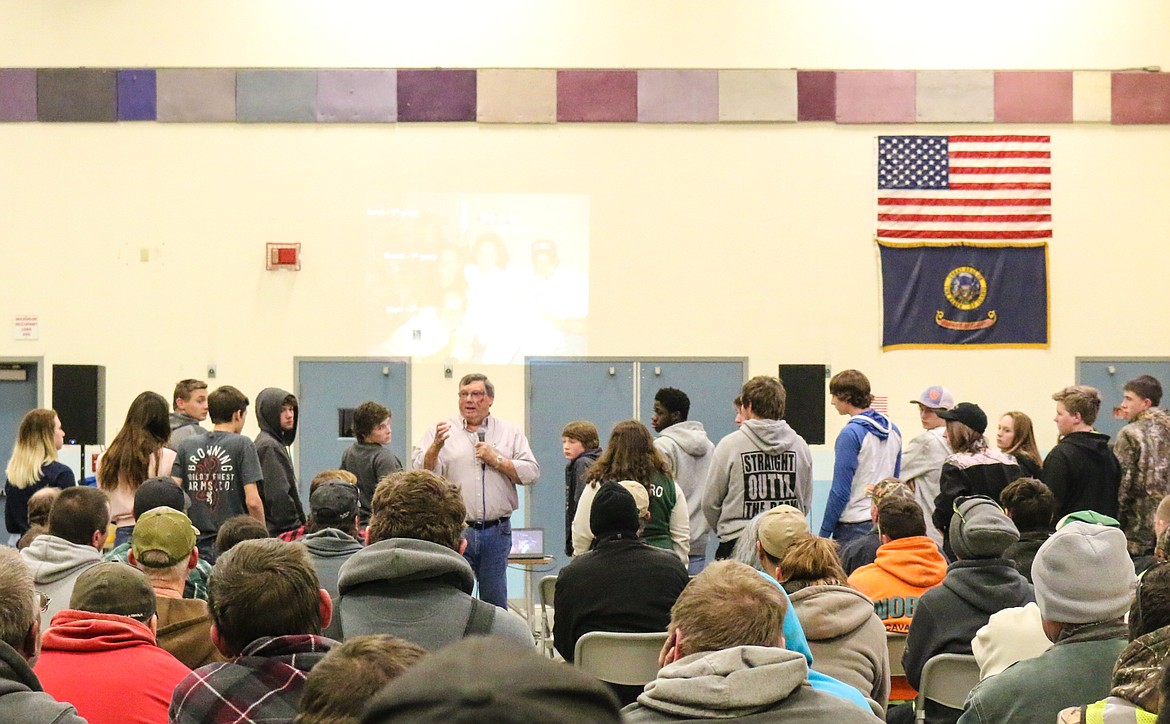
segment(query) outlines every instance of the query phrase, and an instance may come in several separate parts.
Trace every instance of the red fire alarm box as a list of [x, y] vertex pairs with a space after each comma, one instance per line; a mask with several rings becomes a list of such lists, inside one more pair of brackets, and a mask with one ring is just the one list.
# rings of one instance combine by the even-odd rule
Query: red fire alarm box
[[266, 248], [266, 270], [300, 270], [300, 243], [283, 244], [279, 243], [267, 243]]

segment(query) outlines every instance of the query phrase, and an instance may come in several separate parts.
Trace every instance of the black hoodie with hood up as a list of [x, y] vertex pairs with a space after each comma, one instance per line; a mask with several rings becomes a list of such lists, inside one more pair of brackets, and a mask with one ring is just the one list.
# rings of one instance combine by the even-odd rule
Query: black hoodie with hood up
[[264, 388], [257, 397], [257, 420], [261, 430], [255, 439], [256, 450], [261, 466], [263, 479], [260, 490], [263, 501], [267, 527], [272, 535], [296, 529], [304, 524], [306, 520], [288, 447], [295, 439], [300, 409], [294, 406], [294, 424], [292, 430], [284, 431], [280, 425], [280, 416], [284, 401], [291, 394], [280, 388]]
[[1070, 513], [1085, 510], [1092, 510], [1111, 517], [1117, 517], [1119, 503], [1118, 494], [1121, 477], [1120, 464], [1108, 445], [1109, 436], [1098, 432], [1072, 432], [1063, 437], [1045, 458], [1042, 475], [1043, 482], [1051, 489], [1056, 501], [1056, 520]]

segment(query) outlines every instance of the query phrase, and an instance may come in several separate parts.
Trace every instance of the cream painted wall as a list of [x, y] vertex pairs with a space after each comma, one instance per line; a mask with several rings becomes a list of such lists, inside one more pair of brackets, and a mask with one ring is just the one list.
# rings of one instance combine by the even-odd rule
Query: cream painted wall
[[[1053, 445], [1050, 392], [1072, 382], [1076, 355], [1166, 356], [1170, 336], [1161, 281], [1145, 282], [1145, 269], [1170, 269], [1170, 248], [1159, 239], [1170, 225], [1170, 129], [1076, 125], [1012, 127], [1012, 132], [1053, 134], [1056, 236], [1051, 247], [1052, 348], [1040, 351], [880, 351], [880, 292], [873, 235], [873, 143], [878, 133], [983, 131], [976, 126], [885, 127], [821, 124], [746, 126], [577, 125], [492, 127], [469, 124], [335, 126], [111, 124], [0, 124], [0, 326], [17, 314], [40, 315], [41, 340], [21, 343], [0, 332], [0, 356], [44, 356], [47, 363], [96, 363], [108, 366], [108, 432], [112, 437], [133, 395], [147, 388], [168, 394], [175, 380], [218, 364], [218, 383], [234, 384], [252, 396], [265, 385], [292, 386], [294, 356], [361, 356], [389, 332], [366, 321], [347, 279], [370, 258], [354, 240], [361, 199], [393, 191], [586, 193], [591, 199], [591, 355], [749, 356], [752, 374], [774, 374], [777, 362], [817, 362], [866, 370], [908, 437], [918, 428], [914, 407], [904, 403], [928, 384], [941, 383], [994, 414], [1017, 407], [1037, 417], [1042, 448]], [[970, 33], [953, 41], [861, 43], [863, 27], [884, 38], [916, 29], [845, 0], [817, 4], [568, 2], [432, 5], [381, 3], [214, 2], [185, 6], [130, 0], [115, 4], [0, 2], [0, 66], [392, 65], [493, 66], [1100, 67], [1164, 64], [1170, 6], [1147, 2], [1069, 4], [1054, 11], [1051, 32], [1009, 35], [990, 44], [984, 20], [963, 21]], [[454, 411], [454, 386], [436, 365], [417, 365], [413, 374], [413, 432]], [[523, 421], [522, 367], [487, 369], [499, 387], [498, 415]], [[267, 241], [301, 241], [305, 268], [299, 273], [266, 273], [261, 257]], [[1020, 6], [1026, 26], [1037, 26], [1040, 16]], [[842, 421], [830, 411], [830, 441]], [[925, 3], [905, 3], [906, 18]]]

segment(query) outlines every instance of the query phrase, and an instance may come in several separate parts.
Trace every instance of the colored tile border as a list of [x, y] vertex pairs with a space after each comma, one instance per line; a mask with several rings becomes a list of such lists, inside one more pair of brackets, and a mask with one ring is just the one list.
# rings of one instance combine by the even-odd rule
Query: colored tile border
[[1170, 125], [1170, 73], [1136, 71], [1014, 70], [971, 71], [738, 69], [433, 69], [0, 68], [0, 122], [110, 122], [114, 121], [308, 123], [477, 122], [487, 124], [578, 123], [666, 123], [671, 124], [832, 122], [840, 124], [1031, 123], [1093, 123]]

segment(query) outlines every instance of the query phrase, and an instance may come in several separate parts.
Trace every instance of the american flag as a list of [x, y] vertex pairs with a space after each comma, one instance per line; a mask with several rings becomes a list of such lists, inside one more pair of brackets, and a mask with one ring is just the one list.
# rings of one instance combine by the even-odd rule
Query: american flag
[[930, 240], [961, 241], [1040, 240], [1052, 238], [1051, 209], [1051, 157], [1049, 136], [955, 136], [880, 136], [878, 144], [878, 188], [877, 239], [891, 241], [917, 241]]

